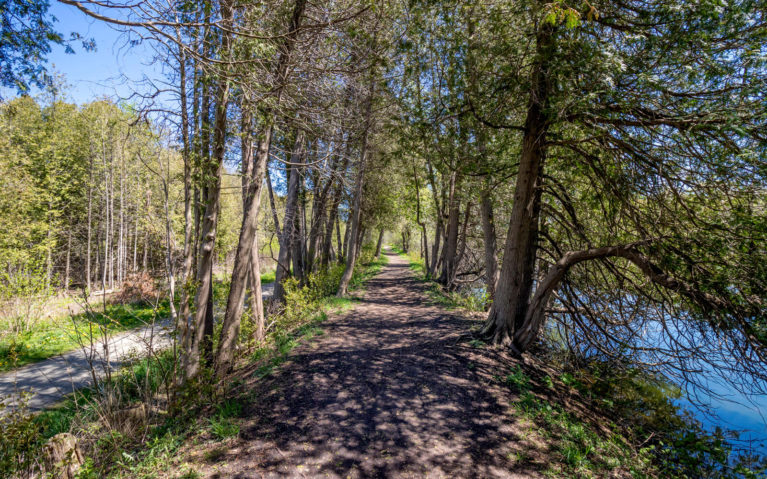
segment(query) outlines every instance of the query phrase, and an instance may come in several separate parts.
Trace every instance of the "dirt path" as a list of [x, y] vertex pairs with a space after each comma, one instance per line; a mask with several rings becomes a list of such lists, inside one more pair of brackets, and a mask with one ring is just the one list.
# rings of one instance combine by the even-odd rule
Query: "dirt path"
[[510, 413], [511, 393], [492, 378], [504, 374], [504, 360], [490, 350], [473, 348], [461, 339], [471, 324], [427, 303], [423, 284], [414, 279], [404, 258], [389, 254], [389, 265], [367, 285], [366, 297], [349, 314], [328, 319], [322, 326], [326, 334], [294, 351], [291, 358], [270, 379], [252, 382], [254, 407], [244, 412], [246, 419], [239, 438], [214, 454], [207, 451], [203, 473], [213, 478], [308, 477], [453, 477], [457, 478], [532, 477], [545, 466], [541, 458], [547, 457], [547, 446], [522, 439], [530, 426]]

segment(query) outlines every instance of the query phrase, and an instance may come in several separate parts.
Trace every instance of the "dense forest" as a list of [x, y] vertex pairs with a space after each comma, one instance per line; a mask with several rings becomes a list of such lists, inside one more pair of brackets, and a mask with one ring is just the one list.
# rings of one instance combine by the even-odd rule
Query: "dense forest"
[[[41, 62], [51, 45], [83, 41], [77, 33], [66, 39], [46, 12], [47, 3], [12, 1], [3, 11], [0, 81], [20, 94], [0, 102], [0, 269], [0, 290], [6, 315], [18, 314], [18, 297], [77, 297], [87, 312], [95, 295], [117, 294], [142, 282], [152, 282], [155, 315], [170, 318], [173, 351], [147, 361], [163, 365], [167, 411], [204, 410], [208, 397], [227, 398], [226, 385], [252, 356], [322, 307], [327, 297], [348, 298], [388, 243], [410, 256], [423, 280], [483, 318], [467, 334], [475, 343], [519, 361], [631, 379], [634, 411], [647, 416], [633, 423], [635, 455], [651, 454], [640, 475], [683, 477], [717, 476], [750, 478], [745, 455], [721, 458], [721, 432], [709, 436], [670, 405], [681, 394], [691, 403], [721, 385], [752, 399], [767, 393], [767, 5], [760, 0], [642, 1], [338, 2], [208, 0], [201, 2], [58, 0], [124, 33], [129, 42], [151, 44], [167, 77], [127, 101], [98, 100], [79, 106], [66, 102], [66, 90]], [[274, 271], [273, 293], [262, 296], [262, 280]], [[624, 396], [610, 388], [606, 402]], [[662, 420], [659, 404], [674, 410]], [[707, 438], [694, 442], [682, 430]]]

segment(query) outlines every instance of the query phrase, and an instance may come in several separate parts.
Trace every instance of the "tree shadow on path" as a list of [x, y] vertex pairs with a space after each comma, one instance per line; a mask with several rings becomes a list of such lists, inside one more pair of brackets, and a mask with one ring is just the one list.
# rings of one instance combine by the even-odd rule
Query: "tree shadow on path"
[[311, 344], [302, 345], [268, 380], [254, 381], [253, 405], [245, 412], [247, 419], [239, 440], [216, 458], [217, 464], [210, 464], [209, 477], [253, 478], [258, 477], [535, 477], [546, 466], [543, 458], [549, 456], [548, 446], [526, 439], [531, 423], [514, 415], [510, 404], [514, 396], [492, 379], [494, 374], [500, 374], [498, 352], [472, 348], [459, 341], [472, 325], [470, 321], [452, 315], [425, 302], [425, 286], [413, 277], [405, 260], [391, 254], [389, 265], [375, 278], [368, 282], [365, 298], [351, 312], [323, 323], [324, 334]]

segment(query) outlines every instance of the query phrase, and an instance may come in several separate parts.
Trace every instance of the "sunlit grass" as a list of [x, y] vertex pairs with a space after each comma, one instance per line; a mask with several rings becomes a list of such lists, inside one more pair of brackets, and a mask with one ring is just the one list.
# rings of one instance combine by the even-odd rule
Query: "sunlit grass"
[[[72, 316], [68, 316], [38, 321], [30, 331], [22, 334], [8, 334], [0, 337], [0, 372], [10, 370], [76, 349], [82, 344], [89, 344], [93, 334], [93, 340], [101, 338], [103, 327], [109, 335], [140, 327], [169, 316], [168, 302], [164, 300], [155, 311], [154, 306], [146, 303], [128, 304], [107, 304], [105, 312], [82, 313]], [[0, 323], [0, 332], [8, 330], [7, 324]]]

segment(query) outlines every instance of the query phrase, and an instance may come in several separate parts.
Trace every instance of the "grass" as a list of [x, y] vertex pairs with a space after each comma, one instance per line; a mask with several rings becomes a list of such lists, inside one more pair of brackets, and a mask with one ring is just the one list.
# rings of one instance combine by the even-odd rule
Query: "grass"
[[261, 276], [261, 284], [266, 284], [273, 283], [275, 280], [275, 276], [276, 272], [274, 271], [269, 271], [271, 272], [262, 273]]
[[[106, 312], [90, 314], [81, 313], [71, 316], [63, 316], [37, 321], [29, 332], [17, 335], [1, 334], [11, 329], [7, 321], [0, 321], [0, 372], [8, 371], [64, 353], [80, 348], [82, 342], [89, 344], [91, 330], [96, 337], [102, 335], [98, 327], [105, 326], [109, 336], [122, 332], [141, 327], [163, 318], [168, 318], [170, 314], [167, 300], [160, 303], [156, 312], [153, 305], [147, 303], [121, 304], [106, 304]], [[214, 293], [218, 299], [225, 298], [228, 293], [228, 281], [217, 281], [214, 285]], [[271, 271], [261, 274], [262, 285], [275, 282], [275, 272]]]
[[[557, 457], [548, 461], [550, 468], [543, 473], [550, 477], [601, 477], [617, 469], [639, 477], [652, 476], [654, 471], [648, 453], [630, 446], [630, 442], [616, 426], [612, 426], [610, 432], [597, 432], [596, 427], [568, 411], [558, 402], [539, 398], [533, 391], [535, 387], [530, 377], [518, 365], [502, 378], [495, 377], [517, 395], [517, 400], [511, 404], [520, 415], [530, 420], [538, 435], [544, 438], [553, 445], [553, 452]], [[551, 378], [547, 375], [542, 384], [547, 389], [551, 388]]]
[[[111, 335], [140, 327], [169, 315], [168, 304], [165, 300], [155, 312], [154, 306], [144, 303], [123, 305], [119, 304], [107, 304], [105, 312], [83, 313], [72, 316], [66, 316], [37, 322], [31, 330], [25, 333], [16, 335], [8, 334], [0, 338], [0, 372], [7, 371], [63, 353], [76, 349], [83, 343], [88, 344], [90, 340], [90, 335], [101, 336], [100, 328], [106, 328], [107, 334]], [[0, 323], [0, 331], [8, 331], [7, 324]]]

